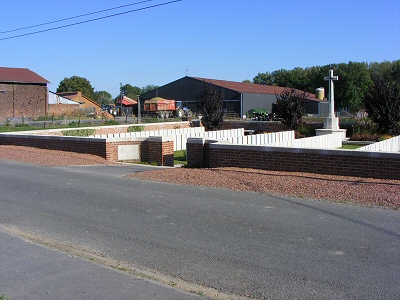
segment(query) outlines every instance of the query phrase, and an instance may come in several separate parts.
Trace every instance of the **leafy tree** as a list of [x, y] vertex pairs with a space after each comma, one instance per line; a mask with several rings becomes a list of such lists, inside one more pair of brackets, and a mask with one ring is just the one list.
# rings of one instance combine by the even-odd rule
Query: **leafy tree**
[[121, 87], [122, 94], [132, 99], [137, 100], [139, 94], [140, 95], [141, 93], [141, 88], [140, 88], [136, 86], [131, 86], [130, 84], [126, 84]]
[[368, 69], [368, 63], [350, 62], [346, 64], [338, 64], [335, 71], [335, 75], [339, 75], [339, 80], [335, 82], [335, 99], [335, 103], [337, 107], [346, 108], [352, 112], [356, 112], [361, 108], [365, 92], [369, 89], [372, 83], [370, 73]]
[[274, 85], [274, 79], [273, 74], [269, 73], [271, 72], [267, 72], [265, 73], [259, 73], [253, 78], [253, 82], [256, 84], [270, 85]]
[[373, 84], [368, 93], [366, 93], [364, 101], [364, 106], [369, 118], [378, 125], [378, 131], [383, 134], [398, 135], [400, 134], [400, 80], [388, 80], [383, 73], [379, 75], [375, 74], [372, 77]]
[[382, 75], [385, 79], [386, 80], [400, 80], [400, 60], [396, 60], [398, 61], [388, 62], [390, 61], [385, 61], [381, 63], [370, 63], [369, 66], [369, 71], [372, 77], [373, 76], [378, 76]]
[[81, 94], [91, 99], [95, 98], [94, 97], [94, 89], [90, 83], [90, 81], [85, 78], [77, 76], [73, 76], [69, 78], [64, 78], [59, 84], [58, 88], [57, 89], [57, 93], [62, 92], [72, 92], [79, 91], [83, 93]]
[[99, 104], [102, 105], [106, 105], [112, 103], [113, 103], [112, 95], [109, 93], [105, 91], [95, 91], [94, 94], [93, 100]]
[[302, 122], [301, 120], [306, 111], [306, 104], [308, 101], [308, 93], [304, 91], [300, 91], [293, 88], [287, 88], [278, 95], [276, 95], [277, 105], [277, 112], [282, 116], [283, 122], [289, 126], [293, 129], [297, 129], [301, 126]]
[[158, 88], [158, 86], [154, 85], [147, 85], [144, 87], [142, 87], [141, 92], [141, 94], [143, 94], [150, 91], [154, 90]]
[[218, 91], [214, 88], [208, 83], [204, 81], [203, 84], [203, 92], [199, 93], [196, 99], [198, 111], [202, 116], [201, 122], [207, 131], [211, 130], [215, 130], [221, 128], [223, 122], [224, 110], [223, 112], [224, 105], [222, 95], [220, 90]]

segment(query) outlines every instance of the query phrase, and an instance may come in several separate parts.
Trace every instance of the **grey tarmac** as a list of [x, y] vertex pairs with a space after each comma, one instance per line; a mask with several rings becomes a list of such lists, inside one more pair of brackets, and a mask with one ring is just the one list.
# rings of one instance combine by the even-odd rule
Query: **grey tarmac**
[[123, 268], [139, 269], [139, 273], [147, 270], [165, 277], [188, 286], [192, 284], [221, 293], [221, 297], [267, 299], [394, 299], [400, 296], [400, 212], [395, 210], [276, 196], [251, 192], [235, 192], [231, 190], [171, 184], [129, 179], [122, 175], [134, 172], [135, 166], [44, 167], [0, 161], [0, 225], [48, 241], [54, 241], [65, 248], [90, 253], [107, 261], [118, 261]]

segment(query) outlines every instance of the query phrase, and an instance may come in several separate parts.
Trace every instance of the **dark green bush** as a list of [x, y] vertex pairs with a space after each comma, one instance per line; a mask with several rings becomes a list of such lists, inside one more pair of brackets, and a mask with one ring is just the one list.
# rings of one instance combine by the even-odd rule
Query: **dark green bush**
[[66, 130], [62, 131], [63, 136], [77, 136], [86, 137], [94, 135], [95, 129], [78, 129], [74, 130]]
[[113, 120], [109, 120], [107, 121], [106, 121], [102, 124], [105, 125], [120, 125], [117, 121]]
[[127, 130], [127, 132], [140, 132], [144, 131], [145, 126], [137, 125], [135, 126], [129, 126]]

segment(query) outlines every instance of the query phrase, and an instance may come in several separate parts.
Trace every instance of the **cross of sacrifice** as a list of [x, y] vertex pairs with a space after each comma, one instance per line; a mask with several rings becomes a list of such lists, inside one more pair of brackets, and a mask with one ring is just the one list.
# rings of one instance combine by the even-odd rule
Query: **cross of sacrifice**
[[324, 79], [324, 80], [329, 81], [329, 104], [330, 102], [329, 109], [329, 117], [335, 117], [334, 112], [334, 85], [333, 81], [339, 79], [339, 77], [333, 75], [333, 70], [329, 70], [329, 76], [325, 76]]

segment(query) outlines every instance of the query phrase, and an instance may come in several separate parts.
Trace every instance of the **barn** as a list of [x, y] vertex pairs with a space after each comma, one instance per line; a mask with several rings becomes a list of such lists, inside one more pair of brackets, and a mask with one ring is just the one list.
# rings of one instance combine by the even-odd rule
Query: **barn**
[[[191, 109], [192, 111], [197, 112], [196, 101], [197, 95], [203, 91], [203, 83], [206, 82], [212, 85], [212, 87], [221, 92], [224, 102], [226, 112], [231, 115], [245, 117], [247, 111], [254, 108], [264, 108], [273, 113], [276, 102], [276, 94], [280, 94], [285, 88], [276, 86], [261, 85], [257, 84], [213, 79], [186, 76], [182, 78], [167, 84], [156, 89], [140, 95], [140, 105], [142, 110], [144, 101], [156, 97], [161, 97], [167, 99], [173, 99], [177, 101], [182, 101], [183, 105]], [[318, 103], [327, 101], [317, 99], [314, 94], [310, 94], [307, 106], [307, 114], [318, 114]]]
[[47, 85], [49, 81], [29, 69], [23, 68], [14, 68], [0, 67], [0, 121], [2, 122], [14, 118], [21, 118], [28, 117], [33, 118], [47, 114], [47, 98], [48, 96]]

